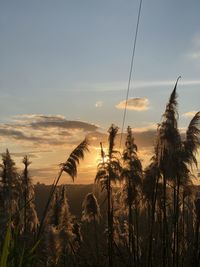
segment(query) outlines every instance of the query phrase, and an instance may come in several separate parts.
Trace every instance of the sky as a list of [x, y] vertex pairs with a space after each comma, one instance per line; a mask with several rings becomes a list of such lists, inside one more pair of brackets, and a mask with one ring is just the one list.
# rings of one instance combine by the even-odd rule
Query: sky
[[[106, 147], [107, 131], [112, 122], [121, 128], [122, 123], [124, 103], [126, 96], [132, 49], [136, 26], [139, 4], [139, 0], [82, 0], [36, 0], [32, 1], [22, 0], [0, 0], [0, 7], [0, 153], [4, 152], [8, 147], [19, 169], [23, 167], [21, 162], [23, 155], [28, 154], [32, 162], [31, 173], [34, 182], [50, 183], [59, 170], [59, 163], [64, 162], [72, 150], [88, 135], [91, 140], [90, 152], [86, 157], [84, 163], [80, 165], [77, 183], [88, 183], [93, 182], [99, 157], [99, 141]], [[200, 108], [199, 104], [200, 94], [200, 2], [196, 0], [143, 0], [136, 50], [125, 124], [125, 128], [129, 125], [133, 128], [141, 157], [145, 166], [152, 154], [152, 148], [157, 123], [159, 123], [167, 101], [178, 76], [182, 77], [178, 85], [179, 119], [179, 126], [183, 133], [192, 117]], [[71, 183], [70, 177], [64, 176], [61, 182]]]

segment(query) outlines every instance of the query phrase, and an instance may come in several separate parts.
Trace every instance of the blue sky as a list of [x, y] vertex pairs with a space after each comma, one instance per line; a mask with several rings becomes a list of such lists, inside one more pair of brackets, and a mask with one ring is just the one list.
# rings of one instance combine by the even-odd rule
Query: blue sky
[[[0, 115], [0, 121], [3, 127], [8, 124], [16, 125], [13, 121], [13, 116], [28, 114], [30, 122], [30, 114], [44, 114], [48, 116], [57, 115], [63, 116], [66, 120], [81, 121], [92, 124], [97, 124], [101, 130], [107, 129], [112, 122], [121, 126], [123, 114], [123, 109], [117, 109], [116, 105], [125, 99], [133, 41], [135, 31], [139, 1], [133, 0], [84, 0], [64, 1], [40, 0], [29, 1], [25, 0], [1, 0], [0, 5]], [[196, 0], [143, 0], [141, 18], [134, 65], [134, 69], [130, 92], [130, 97], [144, 98], [148, 100], [148, 109], [140, 110], [127, 110], [126, 124], [138, 128], [150, 127], [159, 121], [165, 105], [177, 77], [182, 76], [178, 89], [179, 99], [180, 127], [186, 127], [193, 111], [199, 111], [200, 85], [200, 2]], [[6, 147], [17, 149], [15, 142], [1, 137], [3, 142], [2, 150]], [[26, 149], [31, 148], [30, 142]]]

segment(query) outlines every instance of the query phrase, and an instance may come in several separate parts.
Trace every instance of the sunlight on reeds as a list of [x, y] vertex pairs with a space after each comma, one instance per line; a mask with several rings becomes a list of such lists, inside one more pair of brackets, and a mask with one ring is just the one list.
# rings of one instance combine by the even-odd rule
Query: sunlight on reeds
[[[69, 155], [64, 163], [60, 164], [59, 171], [51, 187], [40, 184], [33, 185], [31, 180], [30, 171], [32, 166], [29, 158], [25, 155], [22, 161], [23, 165], [23, 172], [18, 170], [8, 150], [2, 156], [0, 178], [0, 267], [35, 267], [52, 266], [62, 267], [93, 266], [97, 267], [130, 266], [140, 267], [167, 266], [180, 267], [199, 266], [200, 262], [200, 199], [199, 186], [193, 184], [194, 176], [193, 167], [198, 165], [197, 157], [200, 146], [200, 112], [196, 113], [189, 124], [184, 137], [178, 127], [178, 123], [177, 80], [157, 129], [154, 150], [148, 166], [144, 170], [134, 136], [134, 129], [128, 127], [123, 151], [119, 152], [116, 148], [116, 139], [119, 129], [113, 123], [108, 130], [108, 136], [107, 143], [100, 140], [99, 159], [93, 187], [84, 185], [60, 185], [60, 179], [64, 171], [73, 182], [78, 178], [78, 166], [88, 149], [88, 140], [84, 139]], [[43, 190], [37, 192], [38, 188]]]

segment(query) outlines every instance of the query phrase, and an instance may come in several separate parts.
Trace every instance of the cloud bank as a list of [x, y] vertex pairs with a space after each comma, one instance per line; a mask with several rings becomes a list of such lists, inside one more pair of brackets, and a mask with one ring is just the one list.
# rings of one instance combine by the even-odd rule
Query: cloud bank
[[4, 140], [8, 142], [14, 141], [23, 143], [23, 145], [27, 145], [34, 144], [38, 146], [50, 146], [68, 144], [73, 144], [91, 132], [95, 132], [99, 127], [94, 124], [90, 123], [81, 121], [72, 120], [68, 120], [64, 117], [60, 115], [53, 115], [31, 114], [29, 115], [25, 115], [15, 116], [14, 119], [7, 123], [0, 124], [0, 140]]
[[[22, 148], [27, 146], [31, 155], [34, 151], [45, 152], [51, 152], [58, 149], [58, 145], [63, 149], [63, 145], [67, 146], [69, 149], [80, 142], [87, 136], [89, 139], [91, 145], [95, 147], [99, 147], [99, 142], [107, 143], [108, 135], [106, 132], [102, 132], [100, 128], [97, 125], [87, 122], [72, 120], [68, 120], [63, 116], [59, 115], [27, 114], [16, 116], [6, 123], [0, 123], [0, 141], [8, 144], [8, 146], [12, 143], [20, 145]], [[136, 128], [133, 129], [134, 135], [136, 139], [141, 147], [148, 147], [153, 145], [153, 141], [156, 131], [156, 123], [149, 126]], [[139, 110], [146, 110], [148, 101], [146, 98], [134, 98], [128, 103], [129, 108]], [[22, 155], [22, 152], [14, 154]], [[116, 139], [119, 140], [120, 133]], [[125, 141], [125, 132], [123, 135]]]
[[[27, 114], [24, 115], [16, 116], [6, 123], [0, 123], [0, 143], [5, 145], [0, 148], [3, 149], [7, 148], [9, 149], [17, 164], [23, 168], [21, 160], [25, 154], [29, 155], [32, 160], [31, 168], [31, 174], [34, 182], [40, 181], [41, 182], [48, 183], [52, 182], [59, 169], [59, 163], [64, 162], [74, 148], [87, 136], [90, 144], [89, 148], [90, 152], [86, 156], [84, 162], [80, 164], [78, 174], [77, 183], [93, 182], [95, 175], [98, 162], [100, 158], [100, 142], [102, 142], [106, 153], [108, 145], [108, 133], [103, 131], [96, 125], [88, 122], [72, 120], [68, 120], [63, 116], [59, 115]], [[156, 125], [150, 125], [150, 126], [133, 129], [135, 140], [144, 163], [147, 162], [151, 155], [156, 133]], [[119, 149], [120, 136], [120, 131], [116, 139], [116, 149]], [[123, 133], [122, 145], [125, 143], [126, 133]], [[68, 177], [64, 177], [61, 182], [71, 181]], [[142, 104], [140, 103], [140, 109]]]

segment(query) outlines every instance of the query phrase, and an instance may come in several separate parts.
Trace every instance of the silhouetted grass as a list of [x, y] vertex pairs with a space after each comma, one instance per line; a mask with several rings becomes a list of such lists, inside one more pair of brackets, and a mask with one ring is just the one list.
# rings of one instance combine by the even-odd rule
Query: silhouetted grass
[[58, 175], [51, 187], [39, 184], [34, 187], [29, 176], [30, 163], [27, 157], [23, 158], [24, 168], [23, 173], [18, 173], [15, 163], [12, 159], [8, 150], [2, 155], [0, 181], [0, 267], [40, 267], [53, 266], [62, 267], [66, 266], [73, 267], [83, 266], [98, 267], [114, 266], [155, 267], [160, 266], [187, 267], [200, 265], [200, 188], [192, 183], [194, 176], [192, 172], [192, 166], [197, 164], [197, 153], [200, 146], [200, 112], [196, 113], [189, 125], [184, 140], [178, 127], [177, 91], [177, 81], [166, 106], [161, 122], [158, 126], [154, 152], [149, 165], [143, 171], [141, 161], [138, 156], [134, 136], [134, 131], [128, 126], [124, 150], [121, 155], [114, 145], [119, 127], [112, 125], [108, 131], [108, 146], [100, 143], [101, 155], [101, 161], [97, 168], [97, 173], [94, 185], [86, 186], [57, 186], [61, 176], [64, 171], [74, 180], [77, 175], [77, 167], [88, 148], [88, 143], [86, 139], [74, 149], [65, 162], [61, 164]]

